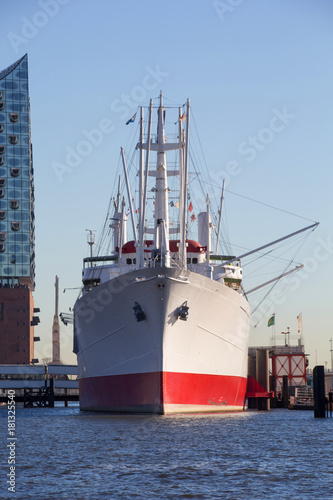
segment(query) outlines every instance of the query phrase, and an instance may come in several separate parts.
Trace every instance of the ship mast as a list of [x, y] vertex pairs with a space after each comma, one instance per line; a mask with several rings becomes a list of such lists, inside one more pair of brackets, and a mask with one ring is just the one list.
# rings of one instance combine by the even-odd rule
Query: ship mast
[[163, 106], [163, 101], [162, 90], [160, 93], [160, 104], [158, 110], [157, 141], [157, 159], [155, 185], [155, 243], [156, 247], [161, 253], [161, 261], [162, 266], [170, 267], [169, 233], [168, 193], [169, 189], [167, 185], [167, 173], [165, 139], [165, 132], [164, 128], [165, 122], [165, 109]]
[[[155, 208], [154, 237], [156, 257], [160, 254], [160, 266], [171, 267], [171, 259], [169, 245], [169, 237], [170, 233], [179, 231], [179, 228], [170, 229], [169, 224], [168, 199], [168, 194], [170, 191], [167, 181], [168, 176], [172, 176], [179, 175], [181, 187], [180, 200], [180, 204], [185, 214], [185, 218], [180, 221], [181, 233], [179, 248], [181, 257], [181, 267], [186, 268], [185, 246], [186, 232], [187, 227], [186, 223], [186, 214], [187, 192], [188, 188], [187, 181], [188, 149], [184, 142], [183, 133], [180, 125], [178, 142], [167, 142], [165, 135], [165, 109], [163, 105], [163, 96], [161, 90], [159, 98], [156, 142], [151, 142], [152, 100], [150, 100], [148, 125], [148, 133], [147, 142], [143, 144], [143, 130], [141, 130], [140, 137], [140, 141], [137, 147], [146, 152], [145, 170], [143, 174], [143, 157], [141, 152], [140, 159], [140, 191], [143, 190], [142, 197], [142, 208], [139, 212], [140, 217], [139, 222], [139, 237], [137, 250], [139, 257], [137, 260], [137, 268], [144, 267], [144, 261], [143, 257], [144, 247], [144, 233], [148, 231], [145, 225], [145, 217], [146, 209], [148, 176], [155, 177], [155, 186], [151, 189], [155, 194]], [[166, 152], [173, 150], [180, 150], [180, 170], [172, 170], [167, 171]], [[157, 152], [157, 159], [156, 170], [153, 171], [149, 170], [149, 156], [151, 151]], [[187, 122], [186, 133], [186, 138], [188, 142], [188, 124]], [[189, 113], [189, 100], [187, 103], [187, 113]], [[185, 155], [183, 153], [185, 147]]]

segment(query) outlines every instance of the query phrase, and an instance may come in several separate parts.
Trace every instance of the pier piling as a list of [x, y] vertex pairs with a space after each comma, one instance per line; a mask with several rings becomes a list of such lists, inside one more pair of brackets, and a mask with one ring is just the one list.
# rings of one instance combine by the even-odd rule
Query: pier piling
[[325, 394], [325, 379], [324, 366], [320, 365], [314, 367], [313, 372], [313, 379], [314, 401], [314, 418], [325, 418], [325, 405], [326, 401]]
[[[269, 353], [268, 349], [257, 349], [256, 355], [257, 375], [257, 380], [267, 393], [269, 390]], [[257, 406], [258, 410], [265, 411], [270, 410], [270, 400], [267, 396], [267, 398], [258, 398], [257, 402]]]

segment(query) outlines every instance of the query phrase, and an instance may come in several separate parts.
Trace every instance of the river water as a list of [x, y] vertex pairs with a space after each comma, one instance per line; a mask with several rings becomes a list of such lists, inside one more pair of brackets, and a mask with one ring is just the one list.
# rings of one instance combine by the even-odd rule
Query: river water
[[329, 500], [333, 498], [333, 418], [314, 419], [312, 411], [272, 410], [268, 412], [250, 411], [236, 414], [214, 415], [146, 416], [118, 416], [80, 412], [78, 407], [16, 409], [15, 493], [8, 491], [8, 451], [7, 408], [0, 409], [1, 435], [1, 472], [0, 499], [27, 499], [163, 499], [320, 499]]

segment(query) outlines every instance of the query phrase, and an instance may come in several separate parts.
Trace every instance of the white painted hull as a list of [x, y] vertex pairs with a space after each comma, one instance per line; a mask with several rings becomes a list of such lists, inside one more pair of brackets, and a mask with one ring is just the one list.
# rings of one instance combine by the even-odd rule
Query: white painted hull
[[[222, 284], [190, 271], [183, 272], [169, 268], [147, 268], [128, 273], [104, 283], [84, 295], [75, 305], [75, 350], [78, 356], [81, 409], [122, 412], [146, 412], [161, 413], [229, 411], [242, 410], [244, 404], [247, 374], [249, 315], [249, 304], [242, 295]], [[146, 316], [144, 321], [137, 322], [133, 308], [136, 302], [141, 306]], [[180, 308], [185, 302], [189, 308], [187, 322], [178, 317]]]

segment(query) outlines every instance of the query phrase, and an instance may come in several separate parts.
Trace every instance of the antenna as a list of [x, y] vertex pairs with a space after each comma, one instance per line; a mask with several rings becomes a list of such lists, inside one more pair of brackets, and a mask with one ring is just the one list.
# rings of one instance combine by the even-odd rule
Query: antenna
[[285, 335], [285, 346], [291, 345], [290, 344], [290, 327], [287, 327], [287, 332], [281, 332], [281, 334]]

